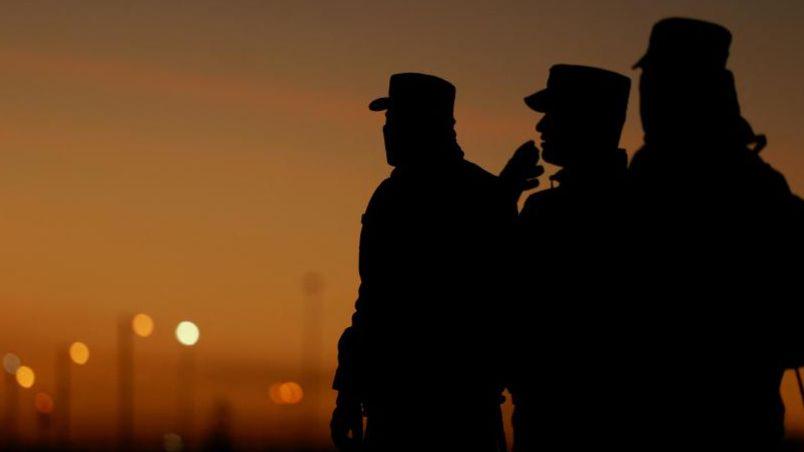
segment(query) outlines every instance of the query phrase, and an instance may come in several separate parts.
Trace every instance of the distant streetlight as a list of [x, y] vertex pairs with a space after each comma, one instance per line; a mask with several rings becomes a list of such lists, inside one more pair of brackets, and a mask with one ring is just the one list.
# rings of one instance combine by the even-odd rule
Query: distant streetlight
[[184, 445], [183, 441], [181, 436], [175, 433], [168, 433], [163, 436], [163, 447], [166, 452], [176, 452], [181, 451]]
[[35, 408], [38, 412], [42, 414], [49, 415], [53, 413], [54, 409], [54, 402], [52, 397], [48, 394], [44, 392], [38, 392], [35, 396], [34, 404]]
[[19, 357], [13, 353], [6, 353], [3, 358], [3, 367], [6, 372], [11, 375], [15, 375], [17, 371], [21, 365], [21, 361]]
[[17, 370], [15, 374], [17, 382], [20, 386], [26, 389], [30, 388], [34, 385], [35, 381], [35, 375], [34, 370], [27, 366], [20, 366]]
[[151, 335], [154, 329], [154, 321], [149, 315], [142, 313], [135, 315], [132, 319], [132, 329], [137, 336], [143, 337], [147, 337]]
[[175, 329], [175, 336], [178, 342], [184, 346], [181, 350], [180, 355], [177, 375], [179, 383], [179, 389], [176, 394], [178, 419], [177, 432], [182, 439], [182, 444], [191, 449], [194, 442], [193, 434], [195, 403], [195, 384], [196, 380], [195, 351], [194, 345], [198, 342], [201, 332], [195, 323], [185, 320], [180, 322]]
[[[58, 348], [56, 356], [56, 386], [55, 399], [58, 403], [56, 409], [48, 411], [37, 408], [40, 414], [50, 414], [55, 411], [57, 430], [57, 436], [60, 448], [70, 450], [71, 432], [72, 380], [72, 365], [84, 366], [90, 358], [90, 349], [84, 342], [76, 341], [68, 346]], [[42, 400], [50, 395], [40, 392]], [[37, 404], [47, 405], [45, 401], [37, 400]]]
[[86, 364], [89, 359], [90, 354], [88, 346], [82, 342], [74, 342], [69, 349], [69, 354], [71, 359], [74, 363], [78, 365], [82, 365]]
[[152, 334], [154, 327], [153, 319], [146, 314], [140, 313], [133, 316], [124, 315], [119, 318], [118, 325], [118, 339], [117, 343], [118, 355], [118, 440], [117, 449], [121, 451], [131, 450], [133, 437], [134, 397], [134, 336], [147, 337]]
[[200, 335], [200, 331], [196, 324], [190, 321], [181, 321], [178, 325], [175, 331], [176, 338], [182, 345], [189, 346], [193, 346], [198, 342]]
[[300, 403], [305, 395], [300, 384], [292, 381], [277, 383], [271, 386], [269, 393], [271, 400], [278, 405], [295, 405]]

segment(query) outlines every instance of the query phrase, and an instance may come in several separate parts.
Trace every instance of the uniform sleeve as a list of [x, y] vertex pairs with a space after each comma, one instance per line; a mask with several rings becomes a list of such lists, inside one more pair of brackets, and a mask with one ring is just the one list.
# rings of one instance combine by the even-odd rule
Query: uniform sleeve
[[515, 357], [513, 353], [513, 343], [516, 339], [513, 334], [511, 323], [517, 314], [517, 305], [519, 301], [521, 292], [519, 285], [521, 267], [518, 258], [516, 227], [518, 212], [516, 201], [505, 190], [501, 183], [501, 188], [495, 207], [495, 223], [497, 230], [494, 234], [498, 239], [494, 245], [497, 249], [495, 263], [490, 266], [489, 271], [496, 273], [493, 284], [497, 287], [497, 292], [501, 302], [502, 312], [498, 327], [498, 334], [502, 341], [500, 347], [502, 355], [501, 378], [500, 386], [512, 392], [513, 380], [515, 370], [513, 364]]
[[378, 283], [372, 275], [372, 263], [376, 264], [379, 245], [380, 226], [377, 221], [378, 213], [377, 205], [382, 203], [377, 200], [382, 197], [384, 184], [380, 186], [373, 196], [365, 213], [362, 218], [359, 251], [359, 265], [360, 285], [351, 324], [342, 334], [338, 343], [338, 364], [333, 383], [333, 389], [350, 393], [362, 398], [365, 393], [365, 374], [367, 334], [367, 326], [372, 324], [372, 312], [377, 303], [376, 288]]
[[783, 312], [780, 313], [783, 345], [783, 351], [784, 367], [789, 368], [798, 368], [804, 366], [804, 348], [800, 339], [804, 316], [804, 307], [801, 302], [801, 288], [800, 279], [802, 272], [801, 257], [804, 253], [804, 210], [804, 200], [795, 195], [791, 195], [789, 210], [789, 227], [786, 228], [788, 245], [787, 250], [787, 263], [783, 265], [783, 272], [782, 279], [784, 287], [780, 292], [787, 302], [783, 304]]

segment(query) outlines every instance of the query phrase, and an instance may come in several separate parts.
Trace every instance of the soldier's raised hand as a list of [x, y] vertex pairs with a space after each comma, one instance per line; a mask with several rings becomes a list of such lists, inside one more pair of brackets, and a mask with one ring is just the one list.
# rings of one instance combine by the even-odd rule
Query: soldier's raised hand
[[501, 181], [511, 194], [512, 198], [517, 201], [523, 192], [537, 187], [539, 183], [538, 177], [544, 173], [544, 168], [538, 164], [539, 160], [539, 151], [532, 139], [523, 144], [516, 150], [499, 175]]
[[331, 436], [334, 444], [337, 449], [342, 452], [354, 452], [362, 450], [363, 430], [363, 422], [362, 403], [356, 398], [351, 396], [343, 391], [339, 391], [336, 403], [336, 407], [333, 412], [330, 427]]

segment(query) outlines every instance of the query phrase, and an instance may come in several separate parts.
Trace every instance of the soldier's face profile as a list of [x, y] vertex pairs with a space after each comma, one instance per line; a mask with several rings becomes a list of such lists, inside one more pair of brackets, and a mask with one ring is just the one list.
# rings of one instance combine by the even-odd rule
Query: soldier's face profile
[[386, 121], [383, 127], [384, 146], [386, 151], [386, 159], [388, 164], [392, 166], [396, 166], [400, 164], [405, 157], [404, 153], [410, 147], [414, 137], [410, 126], [406, 126], [404, 122], [395, 117], [390, 110], [386, 112]]
[[606, 123], [602, 119], [591, 114], [587, 111], [581, 111], [577, 109], [564, 109], [558, 108], [545, 113], [535, 128], [541, 135], [542, 156], [545, 162], [564, 167], [581, 163], [588, 158], [588, 153], [609, 142], [607, 128], [600, 123]]
[[386, 123], [383, 127], [383, 131], [384, 145], [386, 153], [386, 160], [389, 165], [394, 166], [398, 165], [398, 156], [399, 148], [398, 139], [394, 138], [397, 136], [396, 129], [390, 121], [386, 119]]
[[560, 115], [553, 112], [546, 112], [536, 126], [536, 131], [540, 133], [541, 139], [541, 145], [544, 160], [549, 163], [562, 166], [566, 163], [566, 156], [565, 141], [562, 135], [560, 126], [561, 122]]
[[643, 70], [640, 76], [639, 88], [640, 94], [640, 117], [643, 129], [646, 133], [650, 134], [653, 129], [652, 111], [651, 108], [653, 104], [651, 96], [652, 91], [651, 78], [647, 76], [645, 71]]

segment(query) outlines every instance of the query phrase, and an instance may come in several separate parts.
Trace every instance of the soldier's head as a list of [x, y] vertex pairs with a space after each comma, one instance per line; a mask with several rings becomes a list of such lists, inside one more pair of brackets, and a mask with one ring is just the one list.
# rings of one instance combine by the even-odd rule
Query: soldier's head
[[605, 149], [617, 150], [625, 119], [630, 88], [630, 79], [620, 74], [602, 69], [584, 66], [566, 65], [554, 65], [550, 70], [546, 88], [525, 98], [525, 103], [534, 111], [545, 113], [535, 128], [541, 135], [544, 161], [565, 167], [581, 164], [599, 157], [598, 153]]
[[390, 165], [394, 166], [423, 163], [442, 156], [438, 154], [456, 146], [453, 112], [455, 93], [455, 87], [447, 81], [431, 75], [416, 73], [399, 73], [391, 76], [389, 84], [389, 96], [373, 100], [368, 107], [373, 111], [386, 111], [386, 121], [383, 130], [387, 160]]
[[640, 114], [647, 141], [687, 141], [691, 138], [696, 140], [721, 139], [729, 135], [744, 135], [746, 122], [741, 118], [733, 76], [726, 68], [731, 40], [731, 32], [720, 25], [695, 19], [679, 18], [669, 18], [655, 23], [651, 35], [648, 50], [634, 67], [642, 69], [640, 80]]

